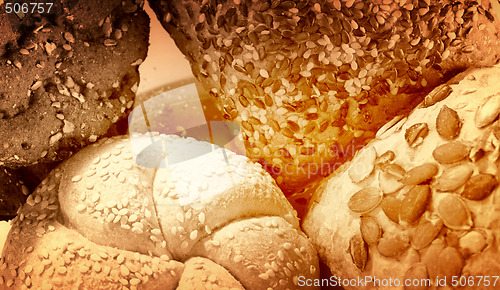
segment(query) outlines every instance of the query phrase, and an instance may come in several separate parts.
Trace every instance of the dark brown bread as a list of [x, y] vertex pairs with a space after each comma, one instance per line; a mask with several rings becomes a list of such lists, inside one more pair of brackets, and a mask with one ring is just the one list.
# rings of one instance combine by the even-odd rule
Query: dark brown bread
[[[59, 0], [54, 2], [49, 12], [38, 14], [24, 14], [6, 13], [6, 3], [0, 4], [0, 55], [2, 59], [0, 66], [0, 132], [2, 139], [0, 146], [0, 165], [15, 167], [30, 165], [39, 162], [47, 162], [66, 158], [76, 149], [93, 142], [108, 131], [111, 125], [125, 116], [131, 109], [139, 80], [138, 66], [146, 56], [149, 30], [149, 18], [141, 8], [143, 3], [139, 0], [87, 1], [73, 1]], [[48, 5], [43, 4], [46, 10]]]
[[25, 185], [23, 180], [21, 179], [21, 175], [15, 170], [3, 167], [0, 167], [0, 220], [8, 220], [16, 216], [18, 208], [25, 202], [26, 198], [29, 193], [29, 188]]

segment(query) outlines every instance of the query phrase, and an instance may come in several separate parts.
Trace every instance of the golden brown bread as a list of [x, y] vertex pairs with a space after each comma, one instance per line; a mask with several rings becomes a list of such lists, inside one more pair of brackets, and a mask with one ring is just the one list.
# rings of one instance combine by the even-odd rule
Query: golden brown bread
[[432, 89], [455, 74], [475, 64], [495, 64], [499, 58], [500, 4], [496, 1], [464, 1], [407, 0], [397, 1], [374, 0], [368, 1], [264, 1], [227, 0], [223, 1], [184, 1], [150, 0], [152, 6], [163, 25], [189, 60], [194, 74], [212, 95], [226, 119], [235, 121], [241, 125], [249, 157], [260, 162], [273, 176], [286, 194], [297, 192], [309, 181], [327, 175], [352, 156], [352, 152], [371, 139], [378, 128], [397, 115], [409, 112]]
[[[82, 150], [53, 170], [29, 198], [13, 222], [2, 255], [0, 266], [0, 283], [14, 289], [32, 288], [137, 289], [173, 289], [202, 282], [192, 277], [193, 271], [198, 270], [190, 258], [201, 259], [208, 280], [207, 285], [244, 287], [248, 289], [290, 289], [295, 287], [299, 275], [310, 278], [319, 277], [317, 255], [307, 237], [300, 230], [295, 212], [270, 176], [257, 164], [252, 163], [245, 157], [226, 151], [227, 163], [220, 149], [212, 151], [212, 144], [175, 136], [155, 135], [134, 135], [129, 138], [119, 137], [101, 141]], [[164, 142], [167, 152], [168, 168], [160, 164], [163, 154], [150, 148], [152, 141]], [[192, 157], [192, 152], [207, 152], [203, 155]], [[144, 152], [151, 153], [144, 160]], [[147, 167], [153, 163], [158, 167]]]
[[[428, 288], [436, 289], [436, 275], [441, 279], [446, 278], [449, 287], [455, 280], [467, 289], [489, 289], [499, 287], [493, 281], [500, 271], [499, 231], [500, 227], [500, 188], [498, 184], [500, 176], [500, 125], [498, 117], [500, 113], [500, 66], [469, 70], [461, 74], [429, 95], [407, 118], [399, 118], [379, 131], [376, 138], [357, 154], [353, 161], [344, 165], [343, 170], [326, 179], [311, 201], [310, 208], [303, 225], [305, 231], [311, 238], [322, 259], [329, 265], [333, 274], [345, 278], [354, 278], [360, 276], [375, 276], [380, 279], [398, 279], [402, 283], [408, 278], [431, 279], [433, 286]], [[473, 282], [469, 286], [460, 275]], [[487, 275], [490, 285], [484, 280]]]

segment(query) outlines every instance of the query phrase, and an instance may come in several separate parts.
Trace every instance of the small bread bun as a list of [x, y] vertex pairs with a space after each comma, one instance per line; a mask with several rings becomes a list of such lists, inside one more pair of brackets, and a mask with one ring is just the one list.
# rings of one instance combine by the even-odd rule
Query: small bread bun
[[437, 88], [407, 117], [397, 118], [377, 132], [376, 139], [358, 152], [352, 161], [323, 183], [311, 201], [310, 208], [303, 225], [305, 231], [311, 238], [322, 259], [327, 263], [333, 274], [345, 278], [372, 276], [381, 279], [399, 280], [401, 289], [408, 279], [430, 279], [433, 289], [437, 286], [452, 286], [455, 279], [465, 289], [479, 289], [488, 288], [487, 282], [479, 281], [464, 283], [464, 277], [495, 276], [500, 272], [500, 250], [498, 242], [500, 238], [500, 188], [498, 184], [500, 177], [500, 120], [500, 66], [485, 68], [471, 69]]
[[[174, 289], [206, 284], [207, 289], [215, 286], [241, 289], [290, 289], [296, 287], [299, 275], [311, 279], [319, 276], [317, 255], [309, 240], [300, 230], [295, 212], [270, 176], [257, 164], [251, 162], [243, 156], [213, 148], [212, 144], [170, 135], [134, 135], [130, 138], [120, 137], [104, 140], [83, 149], [54, 169], [29, 198], [14, 220], [4, 248], [0, 268], [0, 282], [15, 289], [51, 287], [61, 289]], [[164, 146], [160, 151], [156, 144]]]
[[436, 86], [446, 81], [455, 74], [475, 64], [494, 65], [500, 57], [500, 22], [496, 21], [500, 16], [500, 4], [496, 1], [459, 1], [413, 0], [391, 1], [374, 0], [294, 1], [233, 0], [211, 1], [186, 1], [150, 0], [151, 5], [163, 25], [189, 60], [194, 74], [213, 96], [225, 118], [241, 125], [248, 156], [262, 164], [273, 176], [286, 194], [296, 193], [310, 181], [327, 175], [352, 156], [351, 152], [356, 150], [374, 137], [376, 130], [396, 115], [408, 113]]

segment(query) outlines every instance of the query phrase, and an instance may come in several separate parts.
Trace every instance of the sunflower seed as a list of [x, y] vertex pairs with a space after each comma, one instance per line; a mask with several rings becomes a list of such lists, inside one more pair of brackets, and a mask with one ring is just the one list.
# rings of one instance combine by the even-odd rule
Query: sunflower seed
[[419, 223], [416, 228], [411, 241], [412, 245], [416, 250], [420, 250], [424, 248], [430, 244], [436, 237], [439, 233], [442, 228], [443, 224], [442, 220], [436, 216], [430, 216], [430, 214], [426, 214], [422, 219], [420, 219]]
[[458, 196], [454, 194], [443, 193], [439, 198], [437, 208], [437, 212], [443, 221], [445, 226], [451, 229], [458, 230], [466, 230], [470, 228], [473, 224], [470, 212], [467, 206], [463, 200]]
[[391, 258], [396, 258], [400, 256], [405, 253], [409, 246], [409, 243], [398, 237], [382, 237], [379, 241], [377, 248], [378, 252], [383, 256]]
[[479, 174], [474, 176], [469, 179], [466, 183], [463, 191], [462, 196], [470, 200], [481, 200], [489, 196], [497, 186], [498, 182], [495, 176], [490, 174], [484, 173]]
[[470, 154], [470, 148], [461, 142], [457, 141], [446, 143], [435, 148], [432, 154], [435, 160], [442, 164], [448, 164], [457, 162], [463, 159]]
[[433, 163], [425, 163], [415, 167], [408, 171], [404, 176], [401, 181], [403, 183], [407, 185], [415, 185], [420, 184], [428, 180], [438, 174], [439, 168], [437, 164]]
[[449, 96], [453, 91], [453, 89], [447, 84], [442, 84], [437, 87], [430, 92], [425, 98], [423, 103], [424, 107], [428, 107], [433, 105]]
[[473, 173], [473, 166], [469, 163], [464, 163], [444, 170], [442, 174], [437, 178], [433, 185], [436, 190], [441, 191], [453, 191], [457, 189], [465, 183]]
[[382, 196], [383, 196], [382, 192], [378, 189], [373, 187], [368, 187], [363, 189], [362, 189], [352, 195], [347, 204], [348, 208], [352, 211], [358, 213], [364, 213], [368, 212], [372, 210], [378, 206], [382, 200]]
[[398, 199], [393, 196], [388, 196], [384, 197], [381, 203], [381, 207], [383, 211], [389, 219], [396, 223], [399, 223], [399, 219], [402, 201]]
[[438, 270], [438, 277], [446, 277], [448, 284], [452, 282], [448, 280], [452, 278], [450, 277], [459, 276], [461, 273], [462, 269], [465, 264], [465, 262], [462, 256], [458, 251], [458, 250], [453, 247], [445, 247], [441, 252], [437, 258]]
[[351, 165], [348, 171], [348, 174], [353, 182], [359, 182], [367, 178], [373, 171], [375, 163], [377, 157], [377, 153], [374, 147], [370, 147], [360, 152], [360, 153], [356, 159]]
[[445, 105], [441, 109], [437, 117], [436, 122], [436, 129], [439, 135], [443, 138], [447, 140], [455, 139], [460, 133], [462, 125], [462, 122], [459, 117], [457, 112], [455, 110], [451, 109]]
[[425, 123], [417, 123], [406, 129], [405, 134], [405, 139], [408, 144], [411, 148], [414, 148], [421, 144], [422, 144], [424, 138], [428, 135], [429, 131], [428, 125]]
[[493, 122], [498, 116], [500, 112], [500, 94], [496, 94], [498, 95], [491, 96], [482, 106], [477, 109], [474, 120], [476, 127], [481, 128], [486, 126]]
[[382, 234], [382, 230], [376, 218], [375, 218], [371, 216], [362, 216], [360, 222], [360, 228], [361, 234], [365, 242], [369, 245], [376, 245], [378, 242]]

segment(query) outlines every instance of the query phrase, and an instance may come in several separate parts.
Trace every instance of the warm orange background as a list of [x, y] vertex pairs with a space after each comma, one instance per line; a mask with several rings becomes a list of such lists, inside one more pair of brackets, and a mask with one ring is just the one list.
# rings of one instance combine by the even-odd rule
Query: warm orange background
[[140, 66], [141, 80], [139, 87], [138, 95], [157, 88], [161, 86], [179, 82], [193, 77], [188, 61], [181, 53], [170, 36], [163, 28], [157, 19], [155, 14], [146, 2], [144, 7], [151, 19], [151, 25], [150, 44], [147, 57], [143, 64]]

